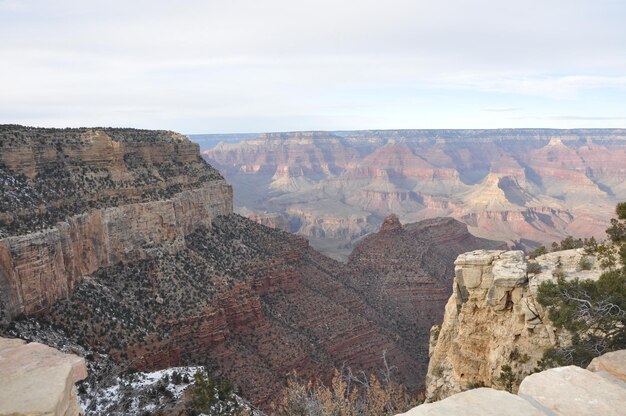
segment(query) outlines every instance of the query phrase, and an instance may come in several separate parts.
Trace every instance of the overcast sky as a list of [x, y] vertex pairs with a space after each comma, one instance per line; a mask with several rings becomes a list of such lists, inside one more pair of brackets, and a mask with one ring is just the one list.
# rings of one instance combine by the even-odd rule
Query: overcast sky
[[88, 0], [0, 0], [0, 122], [45, 126], [122, 126], [169, 129], [187, 133], [211, 133], [385, 128], [626, 127], [626, 0], [379, 0], [306, 0], [102, 1]]

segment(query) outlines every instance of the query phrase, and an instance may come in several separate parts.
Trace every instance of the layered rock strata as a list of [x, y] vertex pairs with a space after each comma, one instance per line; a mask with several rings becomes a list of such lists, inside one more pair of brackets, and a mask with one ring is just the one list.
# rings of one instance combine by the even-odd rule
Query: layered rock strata
[[17, 339], [0, 338], [0, 376], [2, 383], [0, 390], [0, 415], [23, 416], [77, 416], [83, 413], [77, 399], [75, 383], [88, 377], [84, 359], [74, 355], [62, 353], [54, 349], [39, 343], [30, 343]]
[[[431, 401], [438, 400], [477, 385], [488, 386], [498, 386], [498, 380], [503, 364], [511, 365], [516, 382], [515, 388], [524, 376], [531, 373], [547, 348], [569, 343], [568, 334], [554, 328], [536, 298], [538, 285], [545, 280], [556, 280], [557, 273], [567, 279], [582, 278], [597, 279], [602, 271], [594, 256], [587, 256], [582, 249], [550, 253], [539, 257], [534, 262], [539, 273], [528, 273], [527, 262], [522, 251], [496, 251], [480, 250], [461, 254], [455, 262], [455, 275], [453, 285], [453, 293], [446, 305], [442, 324], [432, 328], [429, 366], [427, 378], [427, 399]], [[579, 264], [583, 255], [589, 263], [590, 270], [580, 270]]]
[[351, 248], [365, 235], [378, 229], [385, 216], [395, 212], [406, 223], [439, 216], [451, 216], [468, 225], [470, 232], [478, 236], [528, 248], [561, 240], [568, 235], [602, 238], [615, 204], [626, 197], [626, 129], [572, 130], [526, 129], [499, 129], [495, 130], [407, 130], [328, 132], [306, 132], [266, 134], [236, 143], [222, 143], [204, 152], [206, 159], [217, 167], [234, 186], [237, 208], [280, 213], [287, 216], [295, 231], [310, 238], [314, 247], [345, 260]]
[[407, 347], [420, 361], [423, 366], [427, 363], [429, 331], [432, 325], [441, 321], [445, 304], [451, 293], [450, 277], [453, 273], [453, 263], [456, 256], [467, 249], [500, 247], [503, 243], [477, 238], [470, 234], [465, 225], [451, 218], [439, 218], [426, 220], [416, 223], [402, 225], [396, 215], [389, 215], [383, 222], [380, 231], [365, 237], [349, 256], [348, 265], [353, 271], [354, 276], [352, 285], [360, 291], [368, 302], [389, 319], [388, 326], [394, 327]]
[[215, 171], [198, 157], [198, 147], [176, 133], [160, 132], [80, 129], [74, 130], [50, 130], [21, 128], [16, 126], [0, 126], [0, 177], [4, 184], [0, 191], [0, 236], [5, 235], [0, 241], [0, 321], [24, 314], [43, 312], [56, 300], [68, 296], [77, 281], [103, 267], [145, 259], [163, 252], [174, 253], [183, 249], [185, 236], [202, 226], [208, 227], [216, 216], [232, 213], [232, 190]]

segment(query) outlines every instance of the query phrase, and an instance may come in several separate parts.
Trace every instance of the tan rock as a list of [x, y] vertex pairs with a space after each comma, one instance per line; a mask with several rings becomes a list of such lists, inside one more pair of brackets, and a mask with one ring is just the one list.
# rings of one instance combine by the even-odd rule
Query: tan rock
[[434, 403], [424, 404], [416, 407], [407, 412], [396, 416], [449, 416], [453, 415], [476, 416], [500, 416], [504, 415], [511, 416], [535, 416], [533, 415], [542, 416], [546, 414], [536, 408], [527, 401], [517, 396], [507, 392], [486, 388], [478, 388], [453, 395], [443, 400]]
[[[429, 369], [426, 380], [426, 396], [428, 401], [440, 400], [478, 383], [488, 387], [501, 387], [497, 379], [504, 364], [512, 365], [515, 377], [520, 380], [533, 370], [546, 349], [564, 341], [566, 334], [551, 327], [545, 311], [539, 307], [527, 281], [526, 272], [526, 259], [521, 251], [479, 250], [460, 255], [457, 259], [453, 293], [447, 305], [438, 338], [431, 342]], [[475, 276], [481, 273], [481, 285], [465, 284], [467, 276]]]
[[474, 267], [459, 267], [458, 265], [455, 269], [455, 275], [460, 285], [467, 287], [469, 289], [477, 287], [481, 284], [482, 276], [482, 269]]
[[84, 360], [77, 356], [62, 353], [50, 347], [37, 343], [27, 344], [23, 341], [19, 340], [0, 338], [0, 376], [2, 383], [0, 390], [0, 415], [18, 416], [22, 415], [35, 416], [40, 415], [63, 416], [74, 416], [82, 413], [78, 404], [74, 383], [87, 377], [87, 371]]
[[533, 374], [525, 378], [519, 388], [519, 395], [530, 400], [559, 415], [575, 416], [582, 415], [593, 415], [614, 416], [623, 415], [626, 408], [626, 388], [610, 381], [597, 374], [575, 366], [556, 368]]
[[516, 251], [510, 251], [501, 254], [498, 259], [493, 262], [493, 275], [494, 277], [493, 284], [498, 287], [502, 287], [511, 288], [519, 286], [528, 281], [527, 272], [527, 264], [524, 258], [524, 253], [518, 250]]
[[493, 260], [500, 255], [504, 251], [498, 250], [477, 250], [465, 253], [458, 256], [455, 262], [455, 265], [461, 265], [476, 266], [474, 265], [486, 266], [492, 264]]
[[586, 369], [595, 372], [604, 372], [622, 381], [626, 382], [626, 350], [621, 350], [619, 351], [610, 352], [598, 357], [594, 358]]

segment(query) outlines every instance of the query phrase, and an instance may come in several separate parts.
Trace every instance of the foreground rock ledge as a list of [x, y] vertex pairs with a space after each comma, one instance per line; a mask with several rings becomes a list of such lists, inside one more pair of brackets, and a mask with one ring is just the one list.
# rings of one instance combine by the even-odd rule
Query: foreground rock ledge
[[515, 416], [539, 415], [556, 416], [622, 416], [626, 407], [626, 384], [621, 380], [626, 380], [626, 350], [620, 350], [595, 358], [586, 370], [575, 366], [554, 368], [530, 375], [522, 381], [517, 395], [489, 388], [480, 388], [455, 394], [440, 401], [421, 405], [397, 416], [445, 416], [449, 415], [462, 416], [498, 416], [502, 415]]
[[83, 414], [76, 396], [75, 383], [87, 377], [87, 370], [83, 358], [73, 355], [63, 353], [45, 345], [33, 342], [28, 344], [24, 340], [0, 338], [0, 415], [18, 416], [22, 415], [35, 416], [39, 415], [70, 416]]
[[454, 415], [475, 416], [492, 416], [513, 415], [536, 416], [545, 416], [545, 413], [539, 410], [527, 401], [513, 394], [506, 392], [488, 388], [480, 388], [456, 394], [438, 402], [421, 405], [397, 416], [450, 416]]

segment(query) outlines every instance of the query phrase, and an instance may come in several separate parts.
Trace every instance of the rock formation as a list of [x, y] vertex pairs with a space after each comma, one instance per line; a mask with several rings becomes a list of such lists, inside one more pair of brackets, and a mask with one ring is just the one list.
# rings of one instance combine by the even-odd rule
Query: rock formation
[[468, 225], [470, 232], [480, 237], [531, 247], [560, 240], [568, 235], [602, 237], [615, 203], [626, 198], [626, 130], [590, 130], [504, 129], [499, 130], [416, 130], [288, 133], [266, 134], [236, 143], [222, 143], [204, 152], [205, 158], [217, 167], [235, 187], [235, 201], [238, 209], [245, 207], [253, 211], [280, 213], [287, 216], [293, 231], [310, 238], [312, 246], [345, 261], [351, 248], [365, 235], [377, 230], [385, 216], [395, 212], [404, 223], [440, 216], [451, 216]]
[[[375, 373], [384, 367], [382, 355], [395, 370], [395, 379], [413, 389], [421, 386], [426, 369], [429, 326], [441, 319], [439, 310], [449, 294], [451, 274], [444, 274], [459, 253], [480, 247], [493, 247], [493, 243], [470, 236], [465, 226], [452, 219], [429, 220], [424, 223], [402, 226], [397, 218], [391, 218], [380, 233], [369, 236], [348, 266], [330, 259], [313, 250], [305, 239], [260, 225], [232, 213], [232, 191], [219, 174], [199, 157], [198, 148], [177, 133], [111, 129], [35, 129], [4, 125], [0, 129], [1, 160], [0, 217], [0, 301], [4, 316], [0, 332], [59, 345], [77, 345], [96, 356], [109, 356], [122, 370], [153, 370], [182, 365], [210, 365], [215, 375], [233, 380], [253, 403], [267, 408], [285, 382], [285, 375], [294, 369], [305, 378], [329, 380], [333, 367], [349, 366], [356, 372]], [[414, 315], [416, 305], [424, 311], [419, 318]], [[382, 257], [375, 253], [378, 245], [385, 251]], [[367, 282], [388, 282], [369, 288]]]
[[521, 382], [518, 395], [488, 388], [478, 388], [455, 394], [438, 402], [421, 405], [399, 416], [444, 415], [452, 415], [461, 414], [469, 416], [498, 415], [505, 414], [513, 416], [540, 415], [584, 416], [599, 415], [616, 416], [622, 414], [626, 404], [626, 385], [622, 380], [626, 379], [625, 367], [626, 349], [597, 357], [587, 370], [574, 366], [554, 368], [530, 375]]
[[468, 232], [465, 225], [451, 218], [438, 218], [426, 220], [417, 223], [402, 225], [396, 215], [386, 217], [379, 232], [368, 236], [356, 247], [349, 258], [348, 265], [353, 271], [354, 277], [352, 285], [360, 291], [368, 302], [389, 319], [388, 326], [395, 327], [408, 348], [416, 357], [420, 357], [420, 364], [425, 365], [427, 361], [429, 330], [434, 323], [442, 322], [444, 306], [451, 293], [450, 277], [453, 273], [453, 263], [456, 256], [467, 249], [482, 248], [495, 248], [503, 244], [477, 238]]
[[48, 131], [3, 125], [0, 129], [0, 177], [4, 184], [0, 192], [0, 235], [6, 235], [0, 241], [0, 320], [45, 311], [55, 300], [68, 296], [77, 281], [101, 268], [152, 257], [162, 252], [175, 253], [183, 248], [185, 236], [201, 226], [208, 227], [215, 216], [232, 213], [232, 191], [217, 172], [198, 158], [198, 148], [183, 136], [168, 132], [81, 129]]
[[[576, 249], [550, 253], [539, 257], [533, 261], [539, 272], [528, 273], [527, 261], [521, 251], [500, 251], [478, 250], [460, 255], [455, 262], [455, 275], [452, 295], [446, 304], [443, 324], [432, 328], [429, 368], [427, 378], [427, 399], [431, 401], [441, 399], [474, 386], [498, 387], [498, 378], [504, 365], [510, 365], [515, 378], [514, 389], [523, 377], [531, 373], [547, 348], [569, 343], [568, 334], [554, 328], [543, 309], [536, 299], [538, 285], [545, 280], [556, 280], [557, 273], [567, 280], [576, 278], [597, 279], [602, 271], [593, 256], [586, 256], [583, 249]], [[584, 255], [589, 262], [590, 270], [580, 270], [580, 260]]]
[[17, 339], [0, 338], [0, 374], [2, 381], [2, 385], [0, 389], [0, 415], [25, 416], [49, 415], [54, 416], [77, 416], [82, 413], [76, 394], [75, 383], [87, 377], [87, 369], [83, 359], [75, 355], [65, 354], [47, 346], [37, 343], [30, 343]]

